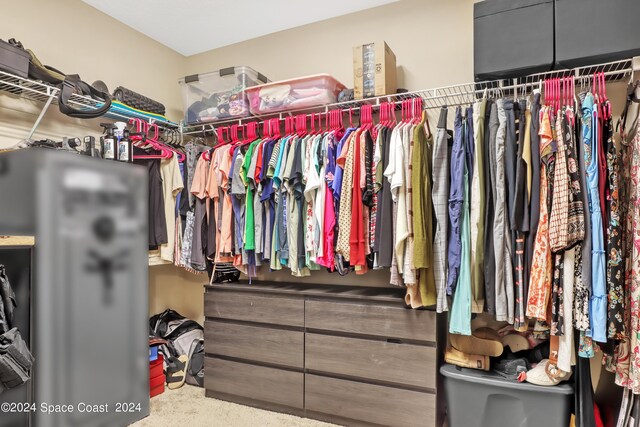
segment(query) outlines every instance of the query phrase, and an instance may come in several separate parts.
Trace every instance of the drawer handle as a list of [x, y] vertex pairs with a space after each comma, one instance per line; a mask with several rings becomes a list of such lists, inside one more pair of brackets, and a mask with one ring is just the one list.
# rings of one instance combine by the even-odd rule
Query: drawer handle
[[403, 341], [400, 339], [396, 339], [388, 338], [386, 341], [389, 343], [399, 344], [403, 344]]

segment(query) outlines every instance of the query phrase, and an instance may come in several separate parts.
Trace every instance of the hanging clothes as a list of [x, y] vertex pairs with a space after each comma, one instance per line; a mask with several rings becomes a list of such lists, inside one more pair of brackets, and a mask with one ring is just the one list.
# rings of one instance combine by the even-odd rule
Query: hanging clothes
[[525, 241], [526, 235], [529, 231], [529, 194], [530, 190], [527, 181], [530, 176], [530, 125], [531, 117], [526, 100], [521, 100], [519, 104], [518, 139], [517, 144], [515, 186], [514, 193], [514, 204], [510, 212], [510, 222], [514, 235], [515, 243], [514, 247], [515, 293], [514, 326], [518, 331], [527, 331], [527, 322], [525, 317], [526, 307], [525, 303], [528, 290], [528, 278], [526, 245]]
[[436, 304], [437, 296], [434, 272], [434, 261], [432, 244], [434, 235], [433, 228], [433, 209], [431, 172], [433, 157], [433, 141], [431, 133], [426, 129], [424, 117], [420, 124], [415, 127], [413, 136], [414, 144], [411, 167], [412, 175], [412, 186], [413, 196], [412, 201], [413, 221], [412, 225], [415, 249], [413, 255], [413, 268], [418, 271], [421, 302], [423, 306], [432, 306]]
[[497, 105], [492, 99], [487, 106], [487, 115], [485, 115], [486, 125], [487, 130], [485, 133], [485, 158], [486, 180], [485, 191], [487, 203], [484, 216], [486, 224], [483, 249], [484, 249], [484, 275], [485, 297], [485, 309], [487, 313], [495, 315], [496, 311], [496, 284], [494, 242], [494, 207], [496, 195], [495, 147], [498, 125], [498, 118]]
[[554, 154], [551, 147], [553, 140], [553, 136], [548, 108], [544, 107], [541, 112], [542, 116], [540, 127], [540, 157], [541, 161], [540, 174], [540, 201], [539, 208], [540, 216], [536, 236], [532, 264], [526, 316], [542, 320], [547, 320], [547, 307], [551, 291], [552, 269], [552, 258], [549, 243], [549, 220], [548, 205], [550, 184], [549, 179], [549, 169], [553, 168]]
[[149, 232], [149, 248], [155, 248], [168, 243], [167, 227], [166, 216], [165, 203], [163, 195], [163, 185], [159, 160], [136, 160], [135, 163], [146, 166], [148, 170], [149, 180], [149, 207], [148, 211], [149, 217], [149, 224], [148, 228]]
[[463, 335], [471, 335], [471, 319], [472, 295], [470, 271], [470, 246], [469, 203], [469, 172], [465, 162], [462, 163], [463, 173], [462, 178], [463, 194], [460, 231], [461, 237], [460, 268], [458, 279], [450, 315], [449, 330], [450, 333]]
[[484, 262], [484, 249], [485, 223], [484, 219], [486, 199], [485, 186], [485, 153], [484, 146], [485, 120], [487, 101], [486, 96], [473, 104], [473, 129], [474, 161], [471, 188], [470, 192], [471, 196], [470, 205], [471, 209], [470, 216], [471, 238], [471, 262], [472, 266], [471, 277], [476, 303], [472, 308], [472, 312], [482, 312], [485, 307]]
[[507, 125], [507, 115], [505, 111], [503, 99], [497, 99], [498, 127], [496, 135], [495, 150], [495, 183], [496, 187], [494, 229], [494, 247], [496, 279], [495, 283], [496, 289], [496, 319], [500, 321], [506, 321], [512, 324], [514, 320], [513, 303], [514, 298], [513, 267], [511, 253], [511, 232], [508, 223], [508, 190], [505, 170], [505, 149]]
[[[612, 117], [609, 113], [603, 123], [603, 139], [606, 143], [608, 196], [606, 206], [608, 222], [607, 227], [607, 257], [606, 278], [608, 297], [607, 337], [616, 340], [622, 339], [625, 335], [624, 318], [625, 307], [624, 272], [624, 265], [622, 255], [622, 234], [621, 213], [619, 203], [620, 194], [619, 190], [620, 184], [620, 160], [613, 137]], [[607, 112], [611, 108], [607, 100], [603, 109]]]
[[435, 215], [436, 227], [433, 245], [433, 266], [434, 278], [437, 295], [437, 301], [436, 312], [448, 311], [447, 291], [446, 293], [448, 264], [447, 257], [448, 214], [449, 180], [449, 162], [450, 156], [449, 152], [450, 136], [447, 130], [447, 107], [441, 107], [433, 151], [432, 168], [432, 202]]
[[592, 262], [592, 291], [590, 303], [591, 332], [593, 339], [599, 342], [606, 342], [606, 287], [605, 256], [603, 236], [603, 227], [598, 182], [599, 177], [598, 166], [598, 112], [594, 105], [594, 96], [588, 92], [582, 104], [583, 116], [583, 143], [585, 147], [589, 202], [591, 222]]
[[449, 231], [448, 248], [447, 295], [453, 295], [457, 284], [460, 267], [461, 245], [461, 225], [462, 207], [464, 200], [464, 189], [465, 151], [463, 137], [463, 123], [461, 108], [457, 107], [454, 125], [454, 140], [451, 153], [450, 170], [450, 180], [449, 203], [448, 209], [449, 213]]

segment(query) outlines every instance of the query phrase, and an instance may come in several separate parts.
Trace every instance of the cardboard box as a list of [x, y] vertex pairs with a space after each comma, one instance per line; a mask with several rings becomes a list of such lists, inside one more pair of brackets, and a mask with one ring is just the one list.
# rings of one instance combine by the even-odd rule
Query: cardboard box
[[396, 93], [397, 88], [396, 73], [396, 58], [394, 53], [384, 41], [380, 41], [358, 46], [353, 48], [354, 78], [354, 98], [359, 99]]

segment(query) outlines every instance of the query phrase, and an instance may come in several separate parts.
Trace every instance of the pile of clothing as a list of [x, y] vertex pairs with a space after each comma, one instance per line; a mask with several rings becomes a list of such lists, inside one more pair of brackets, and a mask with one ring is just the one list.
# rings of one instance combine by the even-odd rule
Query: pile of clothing
[[302, 108], [317, 105], [324, 105], [336, 102], [336, 95], [331, 89], [323, 87], [296, 88], [288, 84], [280, 84], [282, 85], [268, 86], [260, 89], [258, 97], [259, 101], [259, 105], [255, 105], [253, 109], [260, 113], [266, 113], [292, 109]]
[[214, 93], [207, 97], [193, 103], [187, 110], [187, 123], [190, 124], [215, 120], [220, 120], [232, 117], [242, 117], [249, 114], [249, 104], [244, 92], [245, 88], [243, 84], [239, 85], [228, 91]]

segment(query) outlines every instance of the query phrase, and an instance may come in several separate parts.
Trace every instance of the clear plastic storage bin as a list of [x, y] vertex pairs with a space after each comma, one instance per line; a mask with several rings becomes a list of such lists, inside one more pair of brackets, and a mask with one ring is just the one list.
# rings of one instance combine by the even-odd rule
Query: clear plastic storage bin
[[186, 76], [178, 81], [182, 87], [185, 115], [185, 123], [194, 124], [232, 118], [236, 118], [248, 116], [250, 112], [249, 103], [245, 92], [246, 88], [270, 82], [265, 76], [246, 66], [235, 66], [208, 73]]
[[257, 115], [310, 107], [327, 104], [336, 103], [338, 94], [346, 87], [328, 74], [319, 74], [310, 76], [270, 83], [252, 87], [246, 90], [249, 100], [251, 113]]

